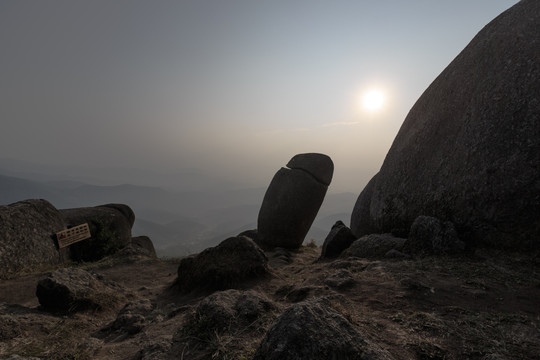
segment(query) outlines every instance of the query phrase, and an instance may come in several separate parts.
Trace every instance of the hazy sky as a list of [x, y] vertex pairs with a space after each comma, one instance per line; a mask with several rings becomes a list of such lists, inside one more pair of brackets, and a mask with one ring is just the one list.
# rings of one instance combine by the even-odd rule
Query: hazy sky
[[[0, 156], [49, 164], [127, 167], [172, 171], [184, 168], [195, 168], [264, 185], [295, 153], [320, 152], [330, 155], [335, 164], [333, 189], [360, 192], [369, 178], [377, 172], [407, 112], [425, 89], [485, 24], [518, 1], [514, 0], [327, 0], [226, 0], [152, 1], [0, 0]], [[380, 111], [370, 112], [362, 107], [362, 95], [375, 87], [384, 93], [385, 101]]]

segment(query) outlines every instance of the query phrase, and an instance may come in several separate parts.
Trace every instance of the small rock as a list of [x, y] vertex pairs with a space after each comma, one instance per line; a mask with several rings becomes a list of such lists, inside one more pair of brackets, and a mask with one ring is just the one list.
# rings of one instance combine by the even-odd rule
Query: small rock
[[347, 270], [342, 269], [325, 279], [324, 283], [330, 287], [340, 290], [348, 288], [353, 286], [355, 282], [351, 272]]
[[117, 284], [103, 282], [94, 275], [84, 270], [75, 268], [66, 268], [57, 270], [38, 282], [36, 291], [36, 295], [42, 307], [49, 311], [74, 312], [85, 310], [100, 310], [116, 306], [120, 298]]
[[352, 233], [350, 229], [341, 221], [337, 221], [332, 227], [331, 231], [327, 236], [323, 244], [320, 259], [325, 259], [334, 258], [338, 256], [354, 242], [356, 238]]
[[0, 315], [0, 341], [4, 341], [9, 340], [21, 335], [20, 326], [18, 322], [13, 316], [9, 315]]
[[402, 252], [395, 249], [392, 249], [387, 252], [384, 257], [386, 258], [393, 259], [409, 259], [412, 258], [408, 255]]
[[115, 321], [111, 324], [110, 329], [127, 333], [131, 335], [138, 333], [142, 330], [147, 321], [147, 317], [152, 311], [154, 307], [149, 299], [141, 299], [143, 300], [134, 301], [127, 304], [124, 307], [119, 313]]

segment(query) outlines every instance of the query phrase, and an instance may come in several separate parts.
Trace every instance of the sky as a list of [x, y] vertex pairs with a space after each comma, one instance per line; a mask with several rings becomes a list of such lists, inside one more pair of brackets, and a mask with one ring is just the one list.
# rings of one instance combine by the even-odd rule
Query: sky
[[[331, 0], [152, 0], [46, 0], [0, 0], [0, 157], [53, 165], [100, 167], [126, 167], [170, 172], [192, 169], [264, 187], [276, 171], [297, 153], [314, 152], [325, 153], [333, 159], [335, 167], [332, 190], [359, 192], [379, 168], [409, 110], [425, 89], [487, 23], [518, 1], [514, 0]], [[365, 94], [374, 90], [382, 94], [379, 109], [368, 109], [363, 102]]]

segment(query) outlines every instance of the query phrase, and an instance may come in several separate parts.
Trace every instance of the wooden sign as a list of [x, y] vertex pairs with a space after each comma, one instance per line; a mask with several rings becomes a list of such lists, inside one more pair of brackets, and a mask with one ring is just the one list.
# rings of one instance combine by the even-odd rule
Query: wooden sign
[[88, 223], [84, 223], [86, 224], [79, 225], [75, 227], [65, 230], [56, 233], [59, 248], [63, 248], [68, 246], [74, 243], [90, 238], [91, 234], [89, 228]]

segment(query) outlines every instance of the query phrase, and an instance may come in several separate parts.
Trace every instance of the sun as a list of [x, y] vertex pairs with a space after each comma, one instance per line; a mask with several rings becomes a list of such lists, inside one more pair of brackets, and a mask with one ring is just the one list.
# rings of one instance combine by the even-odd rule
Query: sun
[[370, 112], [376, 112], [382, 109], [385, 103], [386, 98], [384, 92], [378, 89], [372, 89], [365, 92], [362, 96], [361, 101], [362, 107], [366, 110]]

